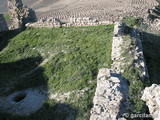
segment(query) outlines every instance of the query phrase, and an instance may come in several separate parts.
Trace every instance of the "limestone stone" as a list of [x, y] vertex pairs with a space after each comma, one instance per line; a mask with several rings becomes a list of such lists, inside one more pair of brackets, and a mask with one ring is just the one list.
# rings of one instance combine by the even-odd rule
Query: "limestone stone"
[[27, 23], [30, 21], [36, 21], [36, 16], [33, 10], [28, 8], [29, 7], [24, 6], [22, 2], [22, 0], [8, 0], [8, 11], [10, 15], [12, 22], [12, 26], [11, 24], [10, 29], [17, 29], [21, 28]]
[[62, 24], [62, 23], [59, 19], [55, 18], [51, 17], [53, 18], [43, 18], [38, 21], [34, 23], [26, 24], [26, 26], [35, 27], [39, 27], [39, 28], [43, 27], [50, 28], [63, 27], [78, 26], [91, 26], [104, 25], [113, 24], [113, 22], [109, 21], [99, 21], [96, 19], [87, 17], [81, 18], [71, 18], [70, 17], [69, 22], [65, 23]]
[[[127, 102], [124, 101], [126, 101], [128, 97], [127, 93], [128, 89], [126, 80], [120, 75], [122, 74], [117, 74], [116, 72], [111, 69], [103, 68], [104, 69], [100, 69], [98, 74], [97, 81], [97, 86], [94, 99], [93, 100], [94, 105], [91, 111], [91, 113], [90, 120], [117, 120], [117, 119], [122, 117], [122, 113], [125, 113], [127, 108], [125, 107], [126, 105], [127, 107]], [[109, 76], [107, 77], [103, 77], [106, 79], [100, 79], [104, 76]], [[124, 105], [125, 104], [125, 106], [123, 106], [122, 105], [122, 101]], [[124, 86], [126, 87], [123, 87]]]
[[[133, 54], [133, 57], [130, 64], [130, 59], [129, 61], [124, 63], [125, 56], [122, 56], [123, 52], [122, 45], [124, 46], [124, 41], [123, 37], [125, 26], [125, 24], [120, 22], [121, 23], [115, 22], [114, 31], [114, 35], [112, 45], [112, 51], [111, 58], [113, 61], [113, 65], [112, 63], [111, 69], [104, 68], [100, 69], [98, 74], [97, 77], [97, 86], [93, 102], [94, 105], [91, 111], [91, 113], [90, 120], [122, 120], [126, 119], [122, 116], [129, 111], [127, 110], [130, 109], [130, 104], [127, 100], [128, 96], [128, 85], [127, 81], [121, 74], [123, 71], [124, 66], [128, 65], [133, 65], [133, 67], [137, 67], [139, 71], [139, 72], [142, 76], [141, 77], [142, 81], [147, 75], [147, 70], [143, 54], [142, 46], [141, 42], [139, 38], [139, 35], [137, 31], [133, 30], [131, 34], [132, 39], [128, 39], [128, 43], [131, 40], [135, 41], [135, 44], [131, 47], [133, 48], [129, 54]], [[128, 49], [129, 46], [125, 46], [125, 49]]]
[[155, 120], [159, 120], [160, 118], [160, 92], [159, 94], [160, 89], [160, 85], [154, 84], [151, 85], [153, 86], [147, 87], [145, 88], [143, 92], [143, 94], [141, 98], [144, 102], [145, 101], [147, 106], [148, 106], [150, 114], [151, 114], [154, 119]]
[[34, 23], [26, 24], [26, 26], [34, 27], [39, 28], [44, 28], [42, 27], [51, 28], [57, 28], [62, 26], [62, 22], [57, 18], [52, 17], [48, 18], [43, 18]]
[[119, 36], [120, 34], [120, 36], [124, 34], [124, 30], [126, 25], [124, 24], [126, 23], [120, 22], [115, 22], [114, 25], [115, 25], [114, 28], [114, 36]]

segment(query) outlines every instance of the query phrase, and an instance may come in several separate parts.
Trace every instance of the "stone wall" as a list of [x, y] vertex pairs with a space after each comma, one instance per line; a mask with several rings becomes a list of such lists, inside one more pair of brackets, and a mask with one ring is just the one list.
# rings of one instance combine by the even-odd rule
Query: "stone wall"
[[49, 19], [45, 18], [41, 19], [34, 23], [30, 23], [26, 24], [27, 27], [31, 27], [40, 28], [45, 28], [43, 27], [48, 28], [57, 28], [62, 26], [62, 24], [60, 20], [56, 18], [50, 17], [52, 18], [47, 18]]
[[[114, 35], [112, 45], [112, 51], [111, 58], [113, 62], [111, 69], [106, 68], [100, 69], [97, 78], [97, 86], [93, 102], [94, 105], [91, 111], [91, 113], [90, 120], [124, 120], [126, 119], [122, 116], [129, 111], [127, 110], [130, 109], [130, 103], [127, 101], [128, 97], [128, 92], [129, 90], [127, 80], [123, 77], [121, 73], [123, 73], [126, 66], [128, 66], [132, 65], [133, 67], [137, 67], [141, 76], [141, 80], [144, 80], [144, 78], [148, 77], [147, 69], [145, 63], [143, 54], [141, 41], [140, 41], [138, 33], [135, 29], [131, 33], [131, 38], [133, 39], [124, 40], [123, 36], [124, 34], [125, 24], [121, 22], [115, 22], [114, 31]], [[123, 43], [128, 42], [130, 42], [131, 40], [136, 42], [135, 43], [131, 48], [132, 48], [129, 52], [128, 54], [132, 54], [133, 57], [127, 62], [123, 62], [126, 58], [122, 55], [124, 50], [130, 48], [130, 46], [124, 46], [127, 45]]]
[[126, 113], [128, 106], [127, 100], [128, 96], [127, 94], [129, 89], [128, 90], [128, 85], [126, 79], [124, 79], [122, 75], [116, 71], [115, 71], [112, 69], [102, 68], [104, 69], [100, 69], [98, 74], [97, 81], [97, 86], [94, 99], [93, 100], [94, 105], [91, 111], [91, 113], [90, 120], [115, 120], [122, 119], [123, 118], [123, 114]]
[[102, 25], [113, 24], [113, 22], [107, 21], [99, 21], [95, 19], [87, 17], [83, 17], [85, 18], [70, 18], [69, 22], [65, 23], [62, 24], [62, 23], [59, 19], [55, 18], [43, 18], [38, 21], [34, 23], [33, 23], [26, 24], [26, 26], [30, 27], [34, 27], [38, 28], [36, 27], [40, 28], [44, 27], [49, 28], [64, 27], [77, 26], [95, 26]]
[[8, 29], [6, 21], [3, 15], [4, 14], [0, 14], [0, 32], [8, 31]]
[[[11, 24], [10, 29], [18, 29], [24, 27], [25, 24], [29, 22], [30, 22], [31, 19], [34, 21], [36, 21], [36, 17], [35, 14], [32, 9], [30, 9], [27, 7], [23, 5], [22, 0], [8, 0], [8, 11], [11, 17], [12, 22], [12, 26]], [[33, 17], [35, 18], [31, 18], [32, 17]]]
[[94, 105], [91, 111], [91, 113], [90, 120], [112, 120], [125, 119], [124, 117], [123, 119], [123, 114], [127, 112], [128, 105], [130, 105], [127, 103], [128, 93], [128, 89], [129, 91], [127, 80], [121, 75], [120, 66], [122, 65], [119, 61], [121, 58], [121, 46], [123, 42], [122, 36], [124, 31], [125, 24], [123, 23], [115, 22], [114, 31], [114, 35], [112, 45], [112, 52], [111, 59], [114, 60], [111, 69], [104, 68], [99, 70], [98, 76], [97, 79], [97, 86], [93, 102]]
[[143, 54], [142, 41], [141, 43], [139, 32], [137, 30], [133, 29], [131, 32], [131, 35], [132, 41], [135, 41], [135, 49], [132, 50], [131, 53], [133, 55], [133, 59], [134, 63], [133, 61], [133, 66], [137, 68], [138, 69], [140, 74], [141, 80], [144, 80], [149, 78], [148, 71], [146, 66], [145, 59]]

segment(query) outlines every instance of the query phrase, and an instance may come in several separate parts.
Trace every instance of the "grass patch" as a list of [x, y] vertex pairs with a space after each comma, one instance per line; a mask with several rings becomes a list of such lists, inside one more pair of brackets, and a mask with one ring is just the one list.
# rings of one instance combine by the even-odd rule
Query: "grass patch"
[[[10, 40], [6, 48], [1, 51], [0, 56], [0, 69], [1, 67], [0, 75], [2, 79], [0, 81], [0, 87], [4, 87], [7, 83], [14, 82], [13, 86], [9, 91], [0, 93], [3, 95], [5, 95], [17, 90], [22, 90], [27, 88], [40, 86], [43, 85], [47, 89], [49, 93], [56, 93], [58, 92], [63, 93], [73, 91], [81, 90], [87, 87], [89, 90], [85, 92], [83, 96], [78, 96], [73, 92], [70, 99], [66, 100], [65, 104], [67, 104], [77, 111], [76, 120], [88, 120], [89, 116], [96, 85], [96, 78], [98, 73], [98, 69], [104, 67], [110, 68], [112, 63], [111, 58], [111, 49], [113, 33], [113, 25], [108, 25], [106, 26], [80, 27], [67, 27], [50, 29], [46, 28], [29, 28], [24, 31]], [[22, 77], [20, 76], [32, 70], [37, 67], [38, 68], [30, 74]], [[30, 119], [40, 118], [41, 114], [32, 114], [36, 117], [26, 117]], [[48, 111], [51, 115], [45, 119], [51, 118], [56, 120], [54, 117], [51, 117], [53, 111]], [[68, 119], [60, 115], [57, 120]], [[22, 118], [19, 118], [13, 117], [13, 120]], [[49, 101], [48, 105], [52, 108]], [[5, 114], [6, 119], [10, 119], [6, 116]], [[46, 63], [42, 65], [42, 63]], [[2, 70], [8, 71], [6, 72]]]
[[142, 93], [141, 95], [141, 91], [145, 88], [146, 85], [144, 80], [143, 82], [140, 77], [141, 76], [138, 69], [135, 67], [134, 66], [134, 54], [131, 54], [130, 51], [136, 49], [136, 43], [137, 45], [136, 41], [131, 39], [131, 37], [126, 35], [127, 36], [123, 36], [124, 42], [122, 48], [123, 53], [122, 56], [125, 57], [124, 63], [128, 63], [128, 65], [125, 65], [125, 67], [121, 69], [124, 69], [124, 72], [122, 73], [123, 77], [124, 77], [129, 80], [129, 91], [128, 96], [129, 94], [129, 101], [133, 104], [130, 106], [134, 109], [130, 112], [133, 113], [144, 113], [146, 112], [146, 108], [144, 103], [141, 99]]
[[5, 13], [4, 16], [5, 20], [8, 21], [10, 20], [10, 15], [7, 13]]
[[132, 28], [133, 26], [135, 28], [140, 27], [140, 26], [143, 21], [143, 19], [142, 18], [130, 17], [125, 17], [121, 20], [127, 24], [127, 26]]

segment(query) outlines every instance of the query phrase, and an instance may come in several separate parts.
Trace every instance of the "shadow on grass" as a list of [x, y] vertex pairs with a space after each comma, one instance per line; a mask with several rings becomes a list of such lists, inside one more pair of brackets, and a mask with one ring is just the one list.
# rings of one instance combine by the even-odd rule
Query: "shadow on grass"
[[[45, 103], [41, 109], [34, 113], [28, 116], [21, 116], [13, 115], [5, 113], [0, 112], [0, 120], [76, 120], [77, 112], [78, 111], [70, 106], [71, 105], [60, 103], [56, 103], [53, 101], [52, 100], [52, 104], [50, 100], [50, 104], [46, 103]], [[50, 105], [51, 104], [53, 105]]]
[[[0, 98], [3, 96], [7, 96], [15, 92], [16, 91], [22, 91], [31, 88], [42, 88], [46, 93], [47, 99], [48, 97], [48, 78], [45, 76], [43, 67], [39, 66], [39, 65], [42, 60], [42, 58], [40, 57], [37, 57], [33, 58], [29, 58], [20, 60], [15, 62], [9, 63], [1, 63], [0, 66], [0, 86], [3, 87], [4, 87], [4, 90], [1, 90], [0, 97]], [[0, 120], [75, 120], [77, 115], [77, 109], [73, 108], [69, 104], [61, 103], [57, 103], [53, 100], [49, 100], [49, 99], [44, 101], [44, 106], [43, 104], [42, 108], [28, 116], [22, 116], [12, 115], [3, 111], [2, 104], [0, 104]], [[8, 88], [9, 88], [6, 92], [5, 90], [5, 84], [9, 84]], [[15, 78], [13, 79], [11, 81], [11, 78]], [[35, 103], [36, 105], [36, 100]]]
[[[60, 103], [55, 103], [54, 101], [50, 101], [50, 104], [46, 103], [45, 103], [41, 109], [34, 113], [28, 116], [21, 116], [13, 115], [5, 113], [0, 112], [0, 120], [76, 120], [77, 112], [78, 111], [70, 106], [71, 105]], [[53, 105], [50, 105], [51, 103]]]
[[[1, 63], [0, 66], [0, 87], [1, 87], [5, 86], [6, 82], [8, 85], [9, 81], [12, 87], [15, 86], [17, 86], [18, 84], [15, 83], [19, 83], [19, 85], [16, 89], [20, 88], [18, 87], [26, 88], [28, 86], [32, 86], [36, 85], [36, 86], [40, 84], [47, 85], [46, 81], [47, 77], [46, 79], [43, 75], [43, 69], [39, 67], [38, 66], [42, 60], [42, 58], [41, 57], [37, 57], [33, 58], [29, 58], [20, 60], [15, 62], [7, 63]], [[33, 70], [38, 67], [39, 68], [34, 71]], [[1, 93], [3, 93], [2, 91]], [[29, 74], [26, 74], [27, 73]], [[14, 85], [13, 84], [14, 82]]]
[[10, 40], [11, 39], [15, 37], [17, 35], [23, 31], [14, 30], [10, 30], [12, 31], [2, 32], [0, 34], [0, 52], [7, 46]]
[[143, 48], [144, 56], [146, 61], [149, 74], [151, 84], [160, 84], [160, 35], [156, 35], [149, 33], [145, 32], [141, 32], [140, 35], [142, 42], [143, 40], [142, 46], [143, 44]]

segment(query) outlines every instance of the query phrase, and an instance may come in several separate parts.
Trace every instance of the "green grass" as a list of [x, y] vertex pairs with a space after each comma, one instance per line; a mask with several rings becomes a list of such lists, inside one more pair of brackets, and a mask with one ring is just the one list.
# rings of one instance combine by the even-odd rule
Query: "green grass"
[[135, 27], [136, 28], [140, 26], [143, 21], [143, 19], [142, 18], [130, 17], [126, 17], [121, 20], [126, 23], [128, 27]]
[[[149, 80], [143, 80], [145, 81], [140, 80], [140, 76], [138, 71], [137, 69], [132, 67], [132, 65], [125, 68], [125, 73], [124, 71], [123, 76], [129, 80], [129, 100], [132, 104], [133, 111], [131, 112], [134, 113], [147, 113], [148, 115], [148, 109], [144, 102], [140, 99], [142, 95], [141, 92], [144, 88], [149, 86], [152, 84], [159, 84], [160, 82], [160, 76], [159, 78], [160, 70], [160, 66], [158, 62], [159, 60], [160, 62], [160, 35], [153, 33], [149, 33], [146, 31], [151, 30], [142, 22], [144, 21], [139, 21], [139, 18], [135, 18], [131, 17], [132, 18], [124, 18], [123, 21], [126, 22], [127, 26], [128, 30], [127, 28], [126, 34], [130, 34], [130, 31], [134, 28], [135, 28], [139, 29], [140, 33], [140, 38], [143, 42], [142, 41], [143, 51], [144, 55], [148, 70], [150, 83], [146, 82]], [[133, 48], [131, 47], [127, 48], [129, 49], [124, 48], [124, 51], [123, 56], [124, 56], [129, 60], [132, 62], [132, 60], [133, 56], [128, 54], [129, 50]], [[122, 37], [125, 39], [127, 46], [131, 46], [135, 44], [134, 43], [129, 36], [125, 35], [127, 36]], [[123, 61], [126, 62], [128, 61]]]
[[129, 85], [129, 92], [128, 94], [129, 98], [129, 102], [133, 104], [131, 104], [132, 110], [129, 112], [134, 113], [144, 113], [146, 112], [146, 108], [144, 103], [141, 99], [142, 93], [141, 95], [141, 91], [145, 88], [146, 84], [144, 80], [143, 82], [140, 77], [141, 76], [139, 72], [138, 68], [134, 67], [134, 55], [132, 54], [128, 54], [130, 51], [136, 49], [136, 44], [137, 44], [135, 40], [131, 40], [133, 39], [131, 37], [126, 35], [127, 36], [123, 36], [124, 42], [122, 48], [122, 56], [125, 57], [124, 63], [129, 63], [129, 64], [124, 66], [122, 69], [124, 69], [124, 72], [122, 73], [123, 77], [126, 77], [124, 78], [128, 79]]
[[7, 12], [6, 14], [5, 12], [4, 17], [6, 21], [10, 20], [10, 16]]
[[[69, 106], [77, 111], [76, 120], [88, 120], [89, 116], [96, 85], [96, 78], [98, 73], [98, 69], [104, 67], [110, 68], [112, 63], [111, 58], [111, 49], [113, 33], [113, 25], [108, 25], [106, 26], [82, 27], [67, 27], [50, 29], [46, 28], [28, 28], [24, 31], [8, 41], [7, 47], [0, 52], [0, 88], [4, 87], [8, 83], [13, 83], [8, 91], [2, 92], [1, 91], [1, 95], [6, 96], [14, 91], [26, 89], [31, 87], [35, 88], [42, 85], [47, 89], [49, 93], [56, 93], [58, 92], [63, 93], [73, 91], [81, 90], [85, 88], [90, 90], [85, 92], [83, 96], [77, 96], [76, 92], [73, 92], [70, 99], [66, 100], [64, 104]], [[37, 120], [44, 114], [40, 114], [42, 110], [45, 114], [45, 110], [49, 113], [49, 117], [45, 117], [46, 120], [52, 119], [56, 120], [66, 119], [66, 116], [60, 116], [56, 118], [59, 114], [55, 114], [55, 116], [51, 117], [54, 112], [50, 110], [48, 111], [44, 108], [36, 113], [30, 116], [26, 117], [21, 117], [5, 115], [1, 113], [6, 119], [12, 120], [26, 119]], [[48, 59], [49, 61], [38, 69], [29, 75], [22, 77], [20, 76], [32, 70], [39, 65], [42, 61]], [[49, 109], [54, 108], [55, 104], [53, 106], [51, 99], [48, 103]]]

